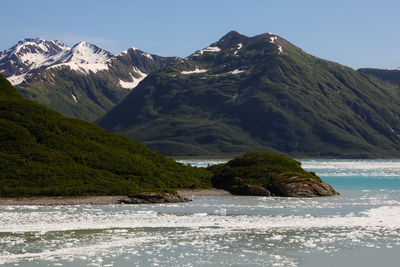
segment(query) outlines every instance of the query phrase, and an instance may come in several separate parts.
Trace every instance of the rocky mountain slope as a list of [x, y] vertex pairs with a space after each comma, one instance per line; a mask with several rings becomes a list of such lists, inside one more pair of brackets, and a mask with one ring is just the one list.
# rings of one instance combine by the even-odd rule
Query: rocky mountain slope
[[16, 86], [17, 90], [27, 98], [43, 104], [68, 116], [93, 121], [117, 104], [144, 78], [151, 72], [175, 60], [175, 58], [160, 57], [146, 53], [135, 48], [131, 48], [116, 56], [94, 45], [84, 42], [80, 42], [71, 48], [55, 40], [49, 41], [37, 38], [22, 40], [9, 49], [0, 53], [0, 71], [12, 84]]
[[387, 157], [400, 155], [400, 98], [396, 91], [381, 87], [372, 81], [364, 74], [339, 64], [318, 58], [308, 54], [279, 36], [269, 33], [248, 37], [236, 32], [230, 32], [218, 41], [184, 59], [180, 60], [148, 75], [124, 100], [99, 120], [99, 125], [106, 129], [126, 135], [144, 143], [151, 148], [167, 155], [179, 156], [230, 155], [248, 151], [261, 150], [278, 151], [292, 156], [357, 157]]

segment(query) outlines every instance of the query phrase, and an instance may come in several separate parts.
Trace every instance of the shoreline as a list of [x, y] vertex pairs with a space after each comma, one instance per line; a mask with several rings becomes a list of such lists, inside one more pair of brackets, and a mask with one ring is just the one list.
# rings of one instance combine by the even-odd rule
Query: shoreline
[[[0, 198], [0, 206], [20, 206], [29, 205], [46, 206], [69, 205], [103, 205], [122, 204], [121, 201], [127, 197], [125, 196], [78, 196], [74, 197], [27, 197], [5, 198]], [[179, 196], [189, 198], [193, 196], [201, 195], [205, 196], [226, 195], [230, 195], [230, 193], [224, 190], [216, 189], [198, 189], [194, 190], [188, 189], [183, 189], [181, 190], [177, 190]]]

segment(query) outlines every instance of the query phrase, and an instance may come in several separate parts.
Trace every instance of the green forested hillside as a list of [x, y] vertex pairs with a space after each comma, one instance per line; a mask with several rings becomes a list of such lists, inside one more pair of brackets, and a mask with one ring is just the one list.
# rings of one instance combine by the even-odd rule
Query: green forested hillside
[[41, 195], [52, 196], [59, 195], [63, 196], [82, 195], [116, 195], [144, 191], [160, 191], [168, 189], [210, 187], [210, 175], [206, 170], [187, 167], [157, 153], [151, 151], [143, 145], [128, 138], [109, 133], [99, 127], [77, 119], [69, 119], [41, 105], [25, 99], [19, 95], [7, 80], [0, 74], [0, 197], [11, 196], [37, 196]]
[[79, 118], [88, 121], [94, 121], [113, 107], [123, 99], [130, 91], [120, 87], [112, 80], [112, 76], [105, 71], [94, 74], [94, 73], [87, 74], [71, 70], [66, 68], [53, 69], [43, 70], [27, 82], [21, 84], [15, 87], [24, 97], [46, 106], [68, 117]]
[[230, 32], [218, 41], [182, 60], [151, 74], [118, 105], [99, 120], [98, 124], [106, 129], [128, 136], [144, 143], [153, 149], [167, 155], [180, 156], [230, 155], [251, 151], [276, 151], [296, 157], [350, 157], [355, 158], [374, 157], [400, 157], [400, 96], [395, 90], [379, 86], [364, 75], [348, 67], [312, 56], [277, 35], [268, 33], [252, 37], [248, 37], [235, 32]]
[[379, 87], [384, 88], [384, 90], [388, 90], [389, 89], [393, 94], [398, 95], [399, 95], [400, 91], [400, 70], [398, 69], [388, 70], [390, 69], [380, 69], [366, 68], [362, 68], [357, 71], [365, 75], [371, 82], [375, 84]]

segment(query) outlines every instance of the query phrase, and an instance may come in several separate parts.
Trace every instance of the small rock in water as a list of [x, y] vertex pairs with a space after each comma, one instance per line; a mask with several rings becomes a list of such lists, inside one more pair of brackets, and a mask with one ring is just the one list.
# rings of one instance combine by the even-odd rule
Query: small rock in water
[[141, 193], [139, 194], [131, 195], [124, 198], [120, 200], [121, 203], [130, 204], [144, 204], [163, 203], [170, 203], [187, 202], [192, 200], [180, 196], [175, 194], [167, 193]]

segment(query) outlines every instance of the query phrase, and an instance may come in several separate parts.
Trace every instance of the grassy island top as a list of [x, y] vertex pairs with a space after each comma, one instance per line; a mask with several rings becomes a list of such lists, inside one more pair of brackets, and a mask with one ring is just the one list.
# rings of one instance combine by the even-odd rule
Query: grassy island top
[[213, 184], [217, 187], [224, 187], [230, 184], [237, 183], [238, 178], [242, 183], [253, 184], [268, 188], [275, 183], [292, 183], [296, 182], [309, 183], [321, 182], [321, 180], [315, 173], [306, 171], [301, 167], [301, 163], [284, 155], [268, 152], [251, 152], [240, 156], [236, 157], [225, 164], [221, 164], [209, 167], [209, 169], [214, 173]]

